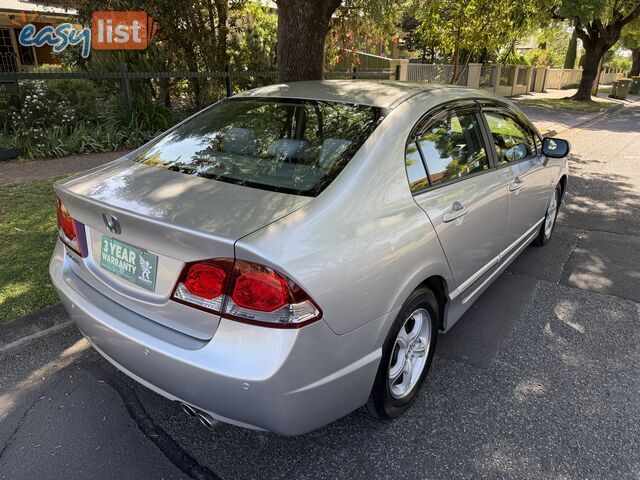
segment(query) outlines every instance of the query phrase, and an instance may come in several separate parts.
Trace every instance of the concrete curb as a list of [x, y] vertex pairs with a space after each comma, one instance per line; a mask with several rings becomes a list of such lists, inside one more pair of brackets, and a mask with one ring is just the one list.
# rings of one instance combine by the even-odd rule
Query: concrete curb
[[73, 325], [66, 312], [61, 304], [56, 304], [37, 311], [17, 318], [4, 325], [0, 326], [0, 355], [30, 343], [35, 340], [63, 330]]
[[591, 118], [580, 122], [576, 124], [550, 134], [552, 135], [556, 135], [571, 129], [578, 128], [601, 118], [616, 113], [624, 108], [626, 104], [619, 104], [595, 115]]

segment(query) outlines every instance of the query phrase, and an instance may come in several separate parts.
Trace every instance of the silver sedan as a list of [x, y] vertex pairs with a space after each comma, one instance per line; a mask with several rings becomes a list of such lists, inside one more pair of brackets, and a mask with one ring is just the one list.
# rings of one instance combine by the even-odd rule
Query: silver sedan
[[245, 92], [201, 111], [139, 149], [111, 163], [57, 183], [59, 238], [50, 266], [51, 277], [71, 317], [95, 349], [127, 375], [160, 394], [183, 405], [183, 409], [209, 426], [217, 420], [287, 435], [303, 434], [365, 405], [374, 416], [397, 418], [413, 402], [430, 368], [439, 331], [446, 332], [517, 255], [531, 243], [542, 245], [549, 241], [567, 185], [567, 141], [543, 137], [514, 105], [482, 90], [390, 82], [326, 81], [276, 85]]

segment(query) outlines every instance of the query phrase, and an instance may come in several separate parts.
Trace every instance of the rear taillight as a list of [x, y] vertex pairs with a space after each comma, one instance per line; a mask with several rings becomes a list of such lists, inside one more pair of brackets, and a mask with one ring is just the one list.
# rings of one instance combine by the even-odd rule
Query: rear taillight
[[309, 296], [291, 280], [269, 267], [241, 260], [223, 259], [214, 259], [206, 261], [190, 263], [186, 265], [177, 283], [172, 299], [182, 303], [216, 313], [227, 318], [266, 326], [296, 328], [321, 318], [321, 311]]
[[188, 264], [185, 267], [174, 290], [173, 299], [187, 304], [216, 312], [220, 312], [224, 302], [226, 287], [233, 265], [233, 260], [229, 259], [215, 259], [212, 260]]
[[75, 222], [65, 207], [59, 199], [57, 199], [57, 210], [58, 232], [61, 239], [69, 248], [79, 255], [81, 255], [78, 237]]

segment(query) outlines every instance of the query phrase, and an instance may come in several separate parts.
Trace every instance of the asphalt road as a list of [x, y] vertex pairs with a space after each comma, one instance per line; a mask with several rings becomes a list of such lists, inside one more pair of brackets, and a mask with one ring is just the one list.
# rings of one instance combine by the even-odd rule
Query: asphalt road
[[247, 479], [376, 478], [415, 479], [502, 478], [525, 479], [623, 479], [640, 477], [640, 167], [640, 107], [636, 104], [590, 125], [564, 133], [574, 146], [569, 194], [552, 241], [544, 248], [530, 247], [447, 335], [441, 336], [432, 371], [416, 403], [404, 417], [392, 422], [380, 422], [359, 411], [311, 434], [291, 439], [219, 424], [211, 431], [184, 415], [176, 406], [126, 378], [95, 353], [74, 329], [68, 329], [0, 358], [0, 479], [198, 478]]

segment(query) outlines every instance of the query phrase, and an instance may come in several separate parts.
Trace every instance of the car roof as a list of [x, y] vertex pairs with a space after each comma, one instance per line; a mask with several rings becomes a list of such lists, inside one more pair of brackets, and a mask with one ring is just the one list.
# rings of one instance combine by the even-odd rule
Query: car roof
[[437, 93], [437, 97], [452, 97], [448, 99], [473, 97], [480, 98], [497, 98], [487, 91], [454, 86], [382, 80], [323, 80], [321, 81], [307, 81], [276, 84], [258, 88], [240, 93], [233, 98], [251, 97], [286, 98], [307, 99], [350, 103], [368, 105], [389, 109], [393, 109], [409, 98], [422, 93], [430, 92]]

